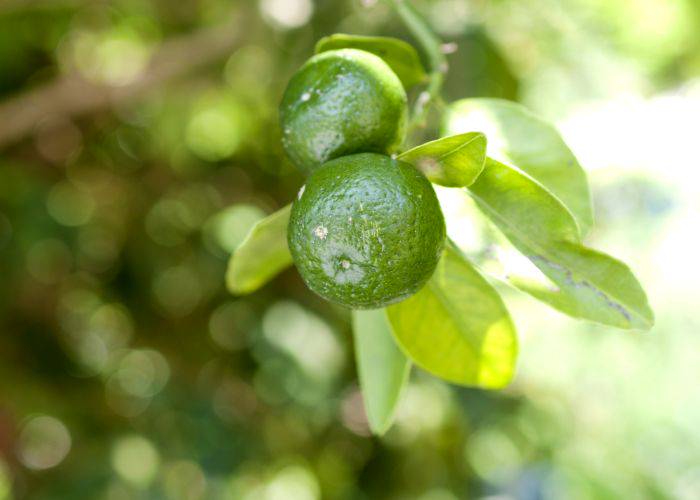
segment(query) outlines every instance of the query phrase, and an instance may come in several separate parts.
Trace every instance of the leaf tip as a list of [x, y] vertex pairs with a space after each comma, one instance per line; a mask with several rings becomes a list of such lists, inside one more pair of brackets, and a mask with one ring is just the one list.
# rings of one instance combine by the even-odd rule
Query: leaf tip
[[642, 332], [647, 332], [653, 329], [655, 325], [656, 321], [655, 315], [652, 309], [648, 308], [649, 309], [643, 313], [642, 320], [643, 320], [641, 325], [635, 326], [635, 330], [636, 329]]
[[383, 423], [373, 422], [368, 416], [368, 422], [370, 431], [373, 436], [377, 437], [381, 437], [385, 435], [391, 427], [393, 425], [393, 421], [388, 421]]

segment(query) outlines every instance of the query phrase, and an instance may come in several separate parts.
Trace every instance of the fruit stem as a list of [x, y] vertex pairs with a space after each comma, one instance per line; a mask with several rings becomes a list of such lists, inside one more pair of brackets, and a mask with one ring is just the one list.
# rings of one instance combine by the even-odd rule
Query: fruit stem
[[440, 100], [440, 94], [445, 76], [448, 70], [448, 64], [447, 59], [442, 49], [442, 42], [433, 32], [421, 15], [406, 0], [390, 0], [390, 3], [407, 28], [416, 39], [426, 56], [429, 68], [429, 77], [427, 87], [417, 98], [409, 125], [409, 132], [417, 128], [425, 126], [428, 109], [431, 104]]

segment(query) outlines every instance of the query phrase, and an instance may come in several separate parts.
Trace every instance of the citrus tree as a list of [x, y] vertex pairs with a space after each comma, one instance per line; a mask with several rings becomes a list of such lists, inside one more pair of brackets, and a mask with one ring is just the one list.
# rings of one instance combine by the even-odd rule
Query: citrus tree
[[[451, 383], [488, 389], [504, 388], [513, 377], [518, 351], [516, 328], [493, 282], [498, 279], [477, 268], [446, 235], [445, 222], [432, 184], [454, 189], [472, 200], [482, 213], [522, 255], [541, 271], [541, 278], [508, 275], [504, 281], [569, 316], [623, 329], [649, 329], [655, 321], [643, 289], [629, 268], [614, 257], [587, 247], [583, 240], [594, 222], [586, 174], [555, 128], [516, 103], [495, 99], [465, 99], [450, 103], [441, 102], [440, 91], [447, 69], [443, 46], [407, 2], [390, 2], [422, 48], [427, 72], [415, 48], [399, 39], [336, 34], [319, 40], [315, 55], [292, 77], [279, 109], [283, 146], [292, 162], [310, 176], [292, 203], [258, 223], [231, 256], [226, 285], [233, 294], [251, 294], [293, 263], [310, 289], [325, 298], [352, 309], [355, 353], [367, 416], [373, 433], [381, 434], [388, 429], [412, 364]], [[439, 139], [406, 148], [406, 137], [424, 123], [429, 106], [438, 103], [443, 117]], [[420, 86], [410, 109], [406, 91]]]

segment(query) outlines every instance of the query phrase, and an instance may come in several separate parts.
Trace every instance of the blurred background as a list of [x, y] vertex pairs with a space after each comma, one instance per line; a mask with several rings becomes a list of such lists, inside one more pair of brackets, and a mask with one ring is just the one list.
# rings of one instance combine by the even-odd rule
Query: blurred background
[[[289, 76], [311, 54], [317, 38], [335, 32], [410, 37], [385, 4], [358, 0], [1, 0], [0, 5], [0, 499], [226, 499], [299, 500], [332, 499], [700, 499], [700, 264], [700, 154], [700, 4], [695, 0], [420, 0], [413, 2], [444, 41], [456, 43], [444, 94], [448, 101], [475, 95], [515, 99], [556, 123], [590, 175], [598, 221], [588, 243], [630, 263], [648, 291], [658, 322], [650, 333], [623, 332], [571, 320], [514, 291], [503, 290], [520, 332], [521, 352], [516, 379], [508, 389], [493, 393], [450, 386], [414, 369], [394, 427], [383, 439], [370, 438], [356, 383], [348, 311], [322, 301], [306, 289], [293, 268], [250, 297], [234, 298], [223, 287], [227, 258], [254, 222], [290, 201], [304, 180], [283, 156], [277, 123], [277, 105]], [[462, 203], [442, 190], [453, 233], [460, 233]], [[477, 235], [466, 242], [473, 249], [488, 242]], [[435, 138], [436, 112], [424, 137]]]

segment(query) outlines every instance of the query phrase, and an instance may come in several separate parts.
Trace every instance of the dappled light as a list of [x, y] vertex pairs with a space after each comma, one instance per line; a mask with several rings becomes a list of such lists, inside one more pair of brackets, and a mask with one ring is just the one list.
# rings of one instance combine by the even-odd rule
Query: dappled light
[[[205, 500], [424, 500], [697, 499], [700, 491], [700, 321], [696, 312], [700, 295], [700, 155], [700, 8], [695, 0], [211, 0], [89, 2], [85, 0], [6, 0], [0, 11], [0, 500]], [[333, 175], [336, 214], [301, 213], [317, 189], [322, 202], [331, 188], [309, 173], [328, 159], [358, 153], [383, 158], [392, 174], [403, 168], [425, 183], [419, 195], [391, 190], [371, 158], [361, 166], [382, 183], [381, 210], [368, 208], [368, 183], [354, 185], [344, 169]], [[306, 263], [344, 286], [331, 302], [307, 288]], [[435, 232], [431, 247], [411, 231], [433, 186], [439, 204], [434, 218], [422, 222]], [[302, 65], [312, 57], [333, 63], [286, 92]], [[389, 297], [384, 287], [416, 272], [429, 281], [413, 280]], [[300, 222], [297, 249], [290, 253], [287, 228], [297, 215]], [[405, 255], [415, 256], [424, 253], [388, 278], [380, 274]], [[391, 253], [383, 224], [396, 231]], [[364, 284], [367, 296], [342, 296]], [[443, 212], [447, 239], [438, 222]]]

